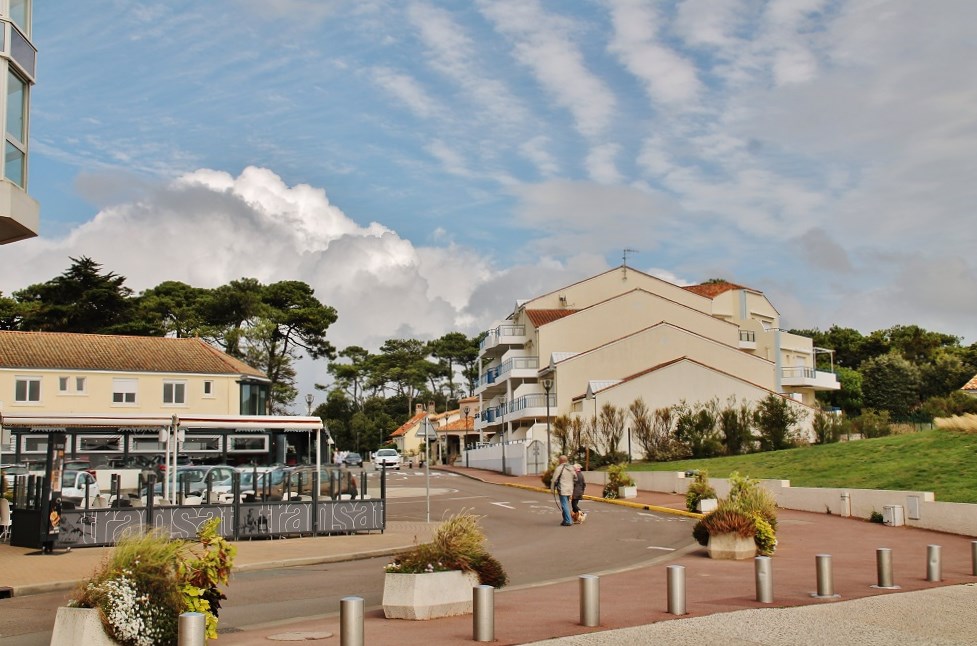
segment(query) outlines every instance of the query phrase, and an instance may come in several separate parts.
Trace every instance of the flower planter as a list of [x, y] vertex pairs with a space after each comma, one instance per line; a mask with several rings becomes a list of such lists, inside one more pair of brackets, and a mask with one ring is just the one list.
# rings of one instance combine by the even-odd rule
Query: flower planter
[[76, 646], [82, 644], [86, 646], [118, 646], [118, 642], [109, 637], [101, 621], [100, 611], [96, 608], [59, 607], [57, 613], [51, 640], [51, 646]]
[[386, 618], [421, 620], [473, 613], [473, 588], [480, 583], [477, 573], [453, 570], [449, 571], [416, 574], [394, 573], [386, 572], [382, 604]]
[[698, 501], [698, 511], [705, 514], [716, 510], [718, 506], [718, 500], [715, 498], [703, 498]]
[[637, 486], [622, 486], [618, 488], [618, 495], [620, 499], [637, 498]]
[[756, 545], [753, 537], [743, 537], [735, 533], [709, 535], [708, 552], [710, 557], [715, 559], [736, 560], [743, 560], [753, 558], [756, 554]]

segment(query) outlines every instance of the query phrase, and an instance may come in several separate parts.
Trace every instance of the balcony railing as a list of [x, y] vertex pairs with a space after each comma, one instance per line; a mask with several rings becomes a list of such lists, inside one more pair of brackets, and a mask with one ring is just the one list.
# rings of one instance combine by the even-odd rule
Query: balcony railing
[[501, 325], [493, 329], [488, 331], [486, 337], [480, 342], [479, 349], [480, 353], [489, 348], [493, 347], [499, 343], [502, 337], [524, 337], [526, 333], [525, 326], [507, 325]]
[[833, 372], [821, 371], [808, 367], [797, 366], [781, 368], [782, 385], [786, 386], [803, 387], [809, 387], [815, 390], [836, 390], [840, 389], [840, 384], [837, 379], [837, 377]]
[[754, 331], [748, 330], [739, 330], [739, 338], [741, 342], [752, 343], [756, 343], [756, 335]]
[[[506, 402], [504, 406], [498, 404], [483, 411], [479, 416], [482, 422], [493, 423], [502, 419], [504, 410], [506, 420], [511, 415], [518, 417], [517, 413], [526, 409], [535, 408], [545, 409], [547, 405], [547, 395], [544, 393], [535, 393], [522, 396], [517, 398], [513, 401]], [[552, 393], [548, 396], [551, 410], [555, 411], [556, 401], [556, 395]]]
[[477, 384], [478, 387], [494, 383], [505, 375], [514, 370], [532, 370], [537, 371], [539, 367], [539, 357], [515, 357], [508, 359], [499, 365], [488, 369], [483, 375], [481, 375]]

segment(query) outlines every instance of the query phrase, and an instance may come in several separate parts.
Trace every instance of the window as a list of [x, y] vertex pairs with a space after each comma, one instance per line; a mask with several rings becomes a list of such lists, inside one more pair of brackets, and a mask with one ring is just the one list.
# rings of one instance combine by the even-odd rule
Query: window
[[30, 0], [10, 0], [9, 7], [9, 15], [11, 19], [24, 33], [29, 35], [28, 30], [29, 25], [28, 20], [30, 8]]
[[17, 377], [15, 380], [15, 402], [22, 403], [36, 403], [40, 402], [40, 395], [41, 379], [38, 377]]
[[27, 83], [11, 71], [8, 71], [7, 78], [6, 134], [4, 175], [7, 179], [21, 187], [25, 187], [26, 153], [26, 119]]
[[81, 394], [85, 393], [86, 377], [77, 377], [73, 378], [65, 376], [58, 377], [58, 386], [60, 394]]
[[86, 377], [75, 377], [75, 388], [76, 392], [80, 393], [84, 393], [86, 388]]
[[186, 381], [164, 381], [163, 388], [163, 403], [171, 405], [182, 405], [186, 404]]
[[133, 405], [136, 403], [137, 383], [136, 379], [125, 379], [117, 378], [113, 380], [113, 391], [112, 400], [113, 404], [126, 405]]
[[59, 392], [64, 393], [68, 392], [69, 377], [59, 377]]
[[214, 396], [214, 382], [211, 380], [205, 380], [203, 383], [203, 396], [209, 398]]

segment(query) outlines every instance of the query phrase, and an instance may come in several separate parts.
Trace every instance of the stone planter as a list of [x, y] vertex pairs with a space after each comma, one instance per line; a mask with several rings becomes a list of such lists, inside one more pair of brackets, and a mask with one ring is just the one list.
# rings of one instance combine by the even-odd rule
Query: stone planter
[[480, 584], [477, 573], [454, 570], [449, 571], [417, 574], [387, 573], [385, 577], [382, 605], [386, 618], [421, 620], [473, 613], [473, 588]]
[[724, 534], [710, 535], [708, 545], [708, 552], [710, 557], [715, 559], [742, 560], [753, 558], [756, 554], [756, 545], [753, 537], [743, 537], [735, 533], [726, 533]]
[[637, 486], [622, 486], [618, 488], [618, 497], [622, 499], [635, 498], [637, 497]]
[[98, 608], [59, 607], [57, 613], [51, 640], [51, 646], [76, 646], [82, 644], [86, 646], [119, 646], [117, 642], [108, 636], [102, 623]]

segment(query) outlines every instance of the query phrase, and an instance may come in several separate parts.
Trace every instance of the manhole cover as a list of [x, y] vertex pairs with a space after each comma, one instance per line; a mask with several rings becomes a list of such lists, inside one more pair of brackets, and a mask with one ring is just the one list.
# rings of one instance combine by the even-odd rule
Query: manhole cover
[[284, 633], [268, 636], [267, 639], [275, 641], [309, 641], [326, 639], [332, 637], [334, 633], [322, 631], [303, 631], [301, 632], [294, 632]]

